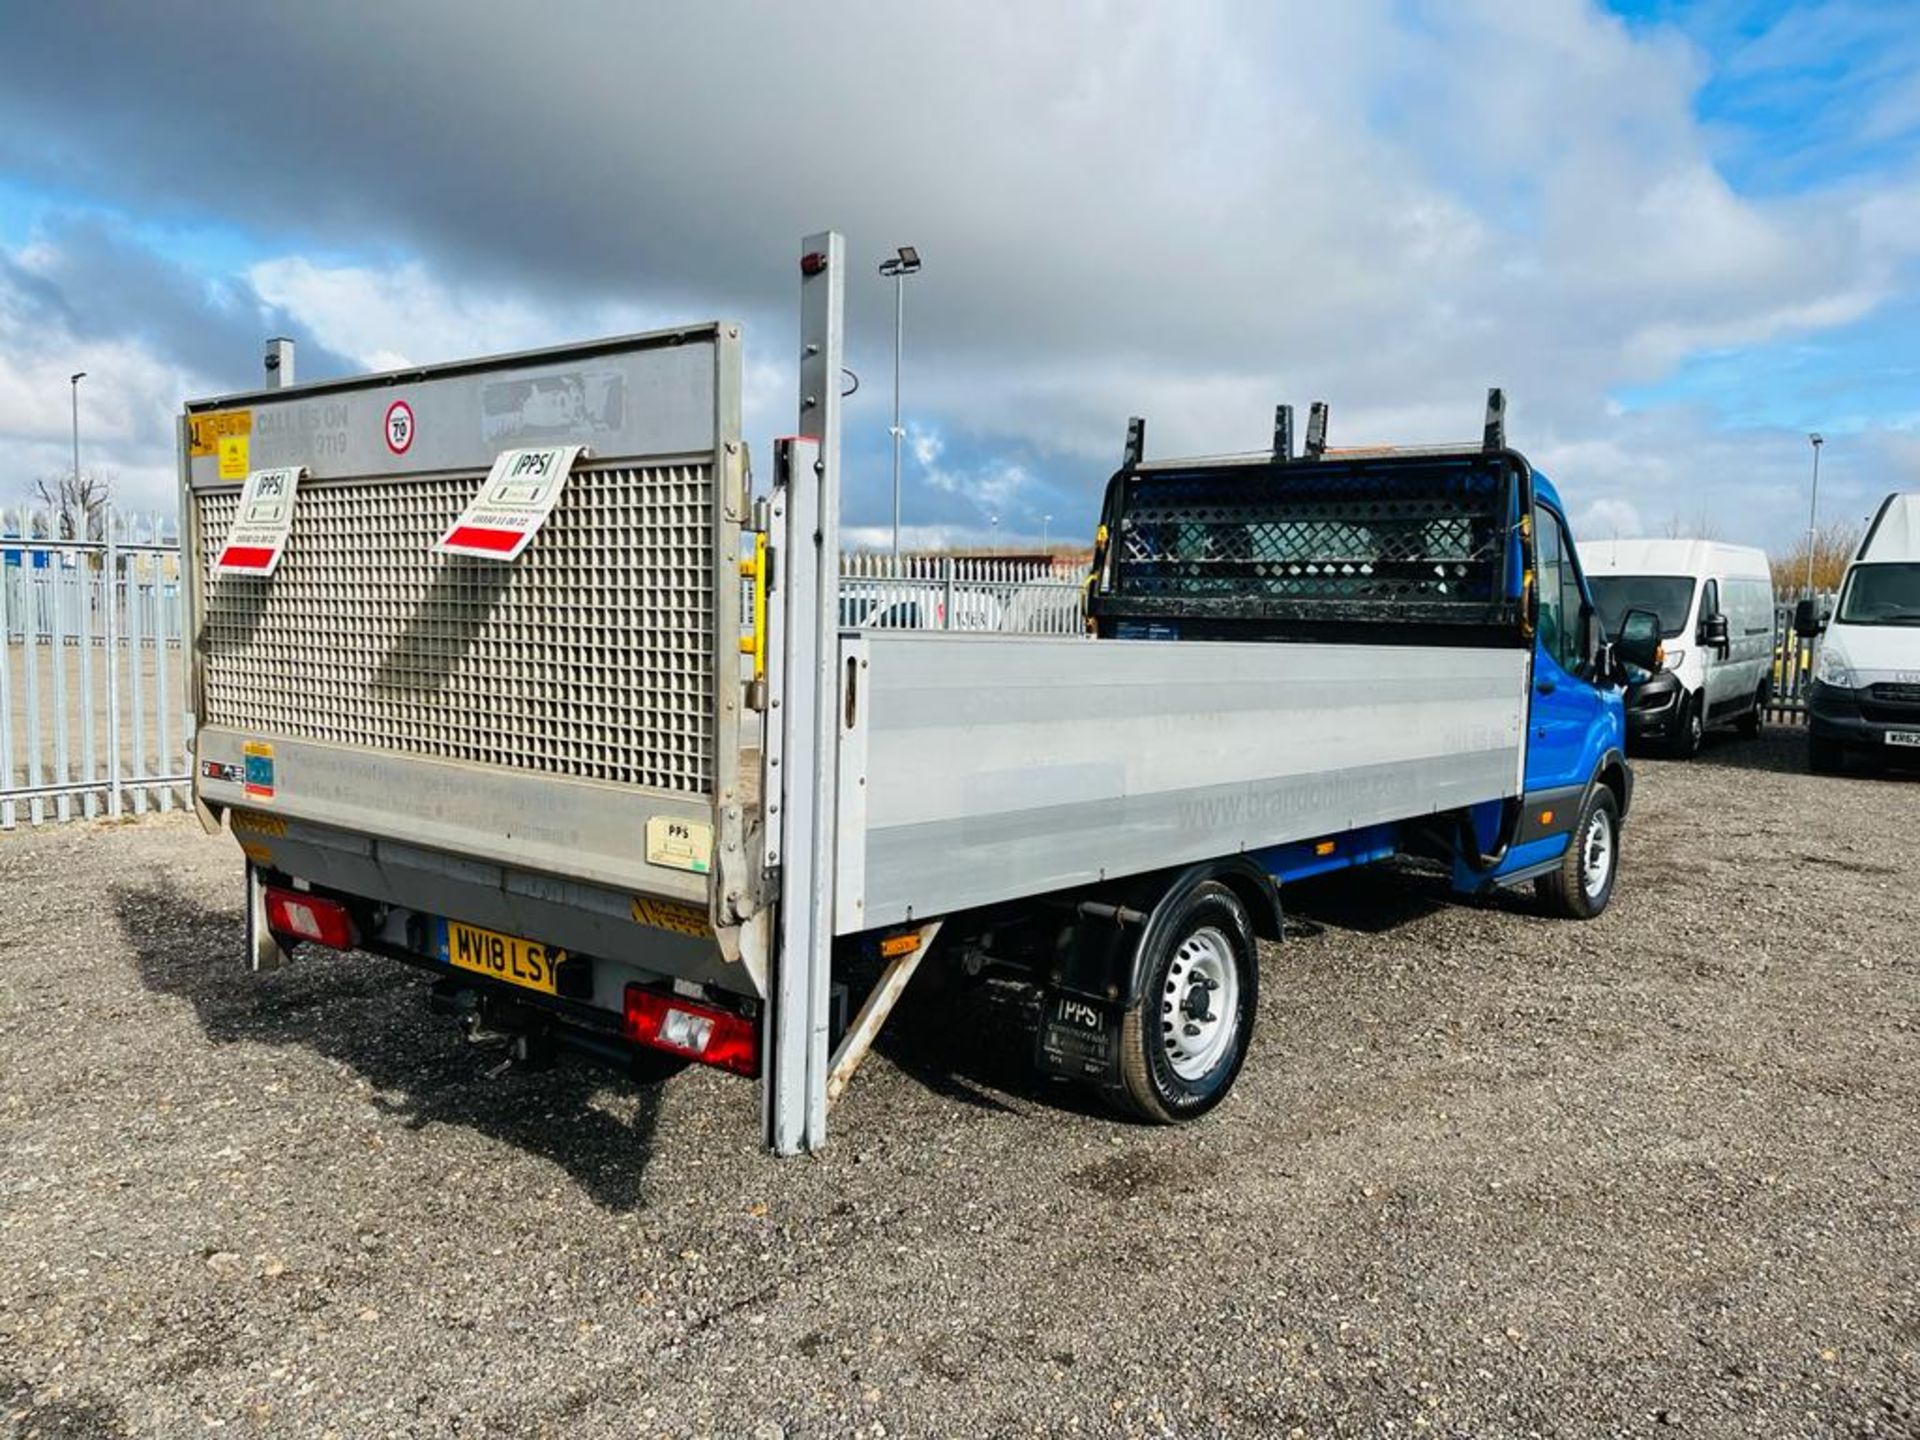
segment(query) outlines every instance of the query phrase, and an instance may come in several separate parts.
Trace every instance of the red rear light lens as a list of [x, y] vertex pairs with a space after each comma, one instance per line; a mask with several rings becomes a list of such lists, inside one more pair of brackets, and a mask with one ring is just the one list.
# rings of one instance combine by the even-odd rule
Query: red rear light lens
[[305, 893], [268, 886], [265, 897], [268, 927], [274, 934], [297, 940], [312, 941], [336, 949], [352, 949], [357, 941], [353, 921], [346, 907], [335, 901]]
[[624, 1034], [629, 1040], [753, 1078], [759, 1074], [758, 1027], [754, 1021], [728, 1010], [630, 984], [624, 992]]

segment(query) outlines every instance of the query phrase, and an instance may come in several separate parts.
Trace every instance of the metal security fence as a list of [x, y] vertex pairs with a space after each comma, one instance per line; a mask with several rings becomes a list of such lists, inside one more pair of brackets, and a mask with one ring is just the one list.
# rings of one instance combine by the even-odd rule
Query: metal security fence
[[64, 539], [54, 517], [41, 511], [0, 509], [0, 830], [69, 819], [144, 813], [185, 803], [188, 778], [184, 613], [178, 537], [159, 520], [115, 516], [111, 539]]
[[1050, 557], [1009, 558], [942, 555], [843, 554], [841, 558], [840, 621], [846, 627], [947, 630], [1073, 635], [1085, 633], [1084, 563]]
[[[1773, 723], [1792, 724], [1804, 723], [1807, 690], [1811, 683], [1815, 648], [1814, 641], [1796, 635], [1792, 627], [1797, 598], [1777, 598], [1775, 610], [1775, 636], [1766, 719]], [[1837, 602], [1837, 594], [1829, 592], [1816, 596], [1816, 611], [1823, 615], [1830, 614]]]

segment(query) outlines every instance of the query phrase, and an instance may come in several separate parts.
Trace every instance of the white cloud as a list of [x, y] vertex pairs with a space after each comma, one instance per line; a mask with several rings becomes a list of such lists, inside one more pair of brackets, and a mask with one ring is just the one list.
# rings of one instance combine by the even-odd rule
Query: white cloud
[[1645, 535], [1645, 528], [1637, 509], [1627, 501], [1609, 498], [1600, 498], [1592, 502], [1581, 512], [1572, 518], [1576, 535], [1592, 539], [1637, 538]]
[[73, 465], [72, 372], [87, 372], [79, 387], [80, 462], [83, 469], [111, 479], [119, 507], [130, 512], [173, 511], [178, 480], [172, 457], [172, 419], [185, 395], [209, 388], [204, 379], [137, 338], [77, 334], [44, 308], [30, 303], [26, 290], [49, 257], [21, 252], [12, 257], [19, 267], [10, 274], [0, 265], [0, 509], [27, 501], [35, 481], [67, 473]]
[[[850, 364], [870, 381], [848, 408], [849, 432], [871, 442], [887, 422], [893, 296], [872, 266], [898, 240], [920, 243], [928, 268], [908, 285], [907, 388], [915, 484], [953, 512], [1091, 511], [1130, 414], [1146, 414], [1152, 454], [1263, 447], [1276, 401], [1331, 400], [1335, 439], [1454, 440], [1476, 432], [1483, 386], [1509, 387], [1514, 439], [1551, 470], [1576, 513], [1653, 519], [1710, 496], [1753, 539], [1792, 529], [1798, 459], [1791, 436], [1724, 430], [1698, 410], [1620, 411], [1610, 392], [1655, 384], [1701, 349], [1775, 343], [1846, 324], [1911, 286], [1920, 182], [1854, 171], [1820, 195], [1742, 194], [1694, 110], [1710, 59], [1671, 29], [1630, 25], [1582, 0], [1422, 6], [1108, 3], [844, 8], [705, 6], [605, 11], [578, 26], [424, 0], [409, 26], [379, 26], [383, 57], [409, 86], [410, 125], [405, 185], [393, 180], [394, 129], [381, 76], [364, 70], [368, 15], [324, 7], [227, 24], [219, 56], [137, 9], [117, 18], [112, 47], [82, 72], [53, 76], [0, 59], [0, 163], [86, 174], [135, 196], [176, 193], [179, 155], [219, 151], [229, 184], [195, 202], [294, 228], [282, 254], [248, 268], [246, 285], [362, 366], [414, 363], [726, 314], [749, 322], [747, 425], [755, 443], [792, 428], [793, 242], [827, 222], [850, 233]], [[302, 124], [330, 143], [293, 152], [270, 133], [237, 132], [212, 73], [269, 57], [302, 98]], [[1741, 61], [1762, 77], [1800, 49], [1772, 36]], [[848, 487], [868, 523], [885, 488], [866, 475]], [[566, 89], [518, 89], [518, 74], [571, 76]], [[15, 416], [22, 435], [59, 429], [39, 411]], [[637, 45], [660, 62], [636, 85], [629, 61]], [[439, 43], [457, 14], [462, 45]]]
[[958, 497], [970, 503], [989, 519], [1013, 523], [1008, 511], [1014, 507], [1029, 508], [1026, 503], [1036, 481], [1027, 466], [1003, 456], [991, 456], [965, 468], [943, 463], [947, 445], [938, 430], [922, 425], [908, 425], [908, 442], [919, 471], [918, 482], [942, 493]]
[[390, 265], [325, 265], [296, 255], [255, 263], [246, 276], [260, 297], [303, 318], [323, 343], [373, 370], [385, 370], [669, 326], [666, 318], [635, 304], [545, 299], [488, 286], [454, 284], [418, 259]]

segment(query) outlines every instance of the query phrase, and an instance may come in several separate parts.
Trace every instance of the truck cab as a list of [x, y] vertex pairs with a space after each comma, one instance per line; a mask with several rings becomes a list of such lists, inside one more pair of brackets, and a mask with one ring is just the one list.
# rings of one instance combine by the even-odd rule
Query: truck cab
[[[1504, 441], [1503, 399], [1494, 391], [1482, 443], [1456, 446], [1325, 448], [1325, 407], [1314, 406], [1305, 454], [1291, 454], [1291, 409], [1281, 407], [1274, 454], [1146, 463], [1134, 457], [1145, 432], [1131, 439], [1128, 465], [1109, 482], [1090, 601], [1096, 632], [1119, 639], [1281, 642], [1288, 645], [1363, 646], [1362, 686], [1409, 673], [1433, 653], [1453, 657], [1446, 678], [1429, 685], [1438, 726], [1444, 696], [1479, 664], [1507, 656], [1521, 694], [1510, 714], [1518, 769], [1498, 801], [1483, 801], [1390, 828], [1269, 857], [1272, 874], [1283, 880], [1405, 851], [1453, 862], [1456, 888], [1473, 893], [1533, 882], [1550, 911], [1578, 918], [1597, 916], [1610, 898], [1633, 777], [1626, 761], [1622, 650], [1657, 668], [1658, 619], [1637, 608], [1610, 635], [1593, 597], [1555, 485]], [[1432, 770], [1422, 789], [1445, 795], [1456, 781]]]

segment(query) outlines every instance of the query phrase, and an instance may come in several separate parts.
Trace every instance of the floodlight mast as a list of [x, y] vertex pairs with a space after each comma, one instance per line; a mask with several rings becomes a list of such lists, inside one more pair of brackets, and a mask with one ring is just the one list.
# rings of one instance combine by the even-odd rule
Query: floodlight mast
[[1806, 596], [1814, 596], [1816, 534], [1817, 530], [1817, 511], [1820, 450], [1825, 438], [1817, 431], [1808, 435], [1813, 454], [1807, 565]]
[[898, 247], [896, 255], [882, 262], [878, 269], [881, 276], [895, 279], [896, 302], [894, 362], [893, 413], [891, 426], [893, 507], [892, 536], [892, 554], [900, 554], [901, 529], [901, 450], [904, 432], [901, 426], [901, 391], [904, 318], [904, 278], [921, 270], [923, 264], [916, 246], [904, 245]]

